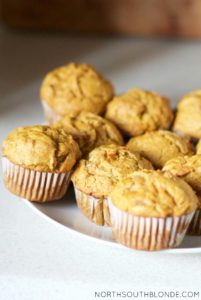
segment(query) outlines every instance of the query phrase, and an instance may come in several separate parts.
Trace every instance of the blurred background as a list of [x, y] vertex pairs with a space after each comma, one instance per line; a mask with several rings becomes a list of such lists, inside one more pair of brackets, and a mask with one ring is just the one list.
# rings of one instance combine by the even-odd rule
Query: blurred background
[[6, 24], [13, 27], [18, 28], [50, 30], [59, 30], [85, 32], [90, 32], [119, 33], [126, 34], [172, 36], [195, 37], [201, 37], [201, 0], [109, 0], [15, 0], [1, 0], [1, 13], [2, 21]]
[[39, 91], [41, 82], [46, 73], [54, 68], [72, 61], [79, 63], [83, 62], [92, 64], [114, 84], [116, 93], [120, 93], [132, 87], [139, 87], [154, 90], [169, 97], [173, 107], [181, 96], [190, 91], [201, 87], [201, 70], [199, 62], [201, 61], [201, 0], [195, 0], [61, 0], [0, 0], [0, 125], [7, 124], [4, 135], [15, 126], [42, 123], [44, 118], [40, 104]]

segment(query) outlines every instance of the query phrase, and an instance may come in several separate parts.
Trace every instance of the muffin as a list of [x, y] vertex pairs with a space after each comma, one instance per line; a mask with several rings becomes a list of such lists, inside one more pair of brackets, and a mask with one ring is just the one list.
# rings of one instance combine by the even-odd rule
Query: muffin
[[183, 97], [179, 103], [177, 107], [177, 110], [175, 119], [173, 127], [174, 131], [181, 135], [188, 136], [195, 139], [200, 139], [201, 137], [201, 90], [199, 90], [191, 93]]
[[99, 225], [110, 225], [110, 220], [108, 208], [107, 198], [114, 185], [120, 180], [127, 176], [131, 176], [136, 170], [148, 169], [152, 169], [152, 164], [147, 160], [143, 158], [137, 153], [130, 152], [126, 147], [114, 145], [110, 145], [106, 146], [100, 146], [89, 153], [88, 158], [80, 161], [72, 176], [72, 180], [74, 185], [77, 202], [78, 206], [86, 217], [93, 222]]
[[191, 155], [193, 154], [191, 146], [189, 141], [179, 136], [172, 132], [163, 130], [158, 130], [160, 131], [148, 132], [143, 135], [131, 138], [128, 143], [127, 146], [130, 151], [137, 151], [141, 153], [145, 157], [152, 162], [154, 166], [158, 168], [162, 168], [167, 161], [172, 158], [179, 155]]
[[110, 194], [108, 200], [112, 229], [115, 240], [128, 247], [139, 250], [147, 250], [152, 251], [175, 247], [181, 243], [195, 211], [197, 206], [197, 197], [191, 187], [184, 181], [169, 173], [164, 173], [157, 171], [146, 170], [142, 171], [137, 171], [130, 177], [118, 182]]
[[2, 159], [3, 163], [3, 173], [5, 186], [13, 193], [21, 197], [32, 201], [45, 202], [62, 198], [66, 191], [69, 183], [73, 167], [80, 155], [79, 145], [73, 140], [73, 138], [64, 131], [51, 128], [47, 126], [27, 126], [14, 129], [3, 142], [3, 155]]
[[107, 145], [112, 144], [123, 145], [124, 143], [122, 136], [116, 127], [109, 121], [99, 116], [92, 113], [87, 112], [83, 112], [75, 117], [67, 115], [60, 120], [55, 123], [53, 127], [56, 128], [63, 128], [67, 133], [72, 135], [79, 145], [81, 150], [83, 154], [86, 154], [95, 148], [102, 145]]
[[108, 104], [106, 112], [106, 118], [110, 120], [121, 130], [126, 134], [130, 136], [138, 136], [143, 134], [148, 131], [152, 131], [160, 129], [168, 129], [173, 119], [173, 114], [171, 110], [167, 99], [153, 92], [141, 90], [142, 89], [132, 89], [126, 93], [116, 97]]
[[91, 112], [97, 114], [103, 114], [107, 104], [113, 97], [113, 88], [110, 82], [101, 76], [91, 65], [71, 63], [55, 69], [47, 74], [43, 81], [40, 92], [41, 99], [46, 118], [49, 124], [52, 124], [58, 120], [66, 114], [75, 116], [79, 113], [83, 111]]
[[165, 165], [163, 169], [163, 170], [168, 171], [186, 181], [194, 190], [197, 193], [198, 197], [198, 207], [195, 215], [189, 228], [188, 234], [189, 233], [196, 235], [200, 235], [201, 233], [201, 179], [201, 153], [190, 157], [186, 156], [182, 157], [177, 157], [168, 161]]

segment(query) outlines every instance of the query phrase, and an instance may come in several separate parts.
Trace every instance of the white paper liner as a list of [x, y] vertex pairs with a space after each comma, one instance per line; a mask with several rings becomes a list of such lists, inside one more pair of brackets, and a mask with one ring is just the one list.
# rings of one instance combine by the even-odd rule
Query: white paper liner
[[13, 193], [23, 198], [33, 201], [43, 202], [55, 200], [62, 198], [66, 192], [69, 184], [72, 172], [63, 173], [59, 173], [43, 172], [31, 170], [17, 165], [8, 160], [6, 157], [2, 157], [2, 161], [4, 181], [7, 188]]
[[120, 243], [126, 246], [134, 249], [154, 251], [159, 250], [176, 247], [181, 243], [185, 235], [187, 229], [192, 219], [194, 212], [190, 214], [179, 217], [168, 217], [164, 218], [148, 217], [144, 217], [134, 216], [115, 207], [110, 199], [108, 199], [108, 203], [109, 207], [111, 224], [115, 239]]
[[48, 105], [46, 101], [43, 100], [41, 101], [45, 117], [45, 118], [49, 125], [52, 125], [60, 119], [62, 118], [62, 116], [58, 114]]
[[74, 186], [76, 200], [79, 208], [86, 217], [91, 221], [98, 225], [105, 226], [110, 226], [110, 217], [108, 203], [106, 199], [102, 200], [86, 194], [79, 190]]
[[191, 235], [201, 235], [201, 209], [197, 209], [193, 217], [189, 227], [187, 233]]

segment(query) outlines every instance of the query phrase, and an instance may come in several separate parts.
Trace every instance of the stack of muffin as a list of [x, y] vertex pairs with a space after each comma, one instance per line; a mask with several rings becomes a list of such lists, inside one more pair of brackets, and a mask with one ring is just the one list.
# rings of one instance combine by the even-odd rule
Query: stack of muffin
[[[41, 87], [41, 100], [45, 116], [49, 126], [37, 125], [17, 128], [10, 133], [3, 143], [3, 169], [5, 186], [13, 193], [28, 200], [44, 203], [48, 201], [61, 199], [66, 193], [71, 179], [73, 183], [78, 207], [88, 219], [98, 225], [112, 227], [114, 238], [119, 242], [131, 248], [143, 250], [159, 250], [178, 246], [186, 233], [197, 235], [201, 235], [201, 140], [201, 91], [194, 92], [184, 97], [178, 104], [175, 119], [167, 98], [161, 96], [153, 92], [134, 88], [123, 94], [114, 97], [113, 85], [89, 65], [72, 63], [56, 69], [46, 75]], [[195, 150], [194, 141], [198, 142]]]

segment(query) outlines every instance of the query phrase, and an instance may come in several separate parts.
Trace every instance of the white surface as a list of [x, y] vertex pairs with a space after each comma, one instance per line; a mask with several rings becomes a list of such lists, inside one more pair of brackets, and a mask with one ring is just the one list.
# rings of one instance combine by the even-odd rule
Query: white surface
[[[34, 212], [49, 222], [54, 223], [57, 227], [57, 225], [61, 225], [64, 230], [78, 236], [78, 238], [93, 238], [95, 243], [100, 241], [102, 245], [106, 244], [111, 247], [122, 248], [122, 245], [115, 242], [113, 237], [111, 227], [106, 227], [98, 226], [90, 222], [80, 211], [77, 207], [72, 184], [69, 188], [67, 193], [63, 199], [59, 201], [51, 202], [42, 205], [37, 203], [26, 201], [27, 205], [32, 208]], [[178, 248], [163, 250], [164, 253], [180, 254], [185, 253], [190, 253], [192, 254], [197, 253], [201, 253], [201, 236], [186, 236], [181, 244]]]
[[[201, 260], [201, 254], [170, 255], [166, 253], [154, 253], [134, 252], [124, 248], [113, 248], [74, 236], [38, 216], [21, 200], [7, 192], [3, 186], [1, 177], [0, 226], [0, 300], [43, 299], [70, 300], [79, 299], [94, 300], [94, 290], [159, 290], [163, 289], [174, 290], [200, 290]], [[174, 101], [188, 91], [201, 87], [201, 43], [197, 42], [112, 38], [91, 38], [69, 37], [65, 35], [45, 35], [21, 33], [5, 33], [1, 30], [0, 35], [0, 135], [1, 141], [14, 126], [40, 123], [43, 116], [39, 101], [38, 91], [42, 77], [50, 69], [56, 66], [72, 60], [90, 62], [112, 79], [118, 92], [133, 86], [137, 86], [154, 89], [169, 96]]]

